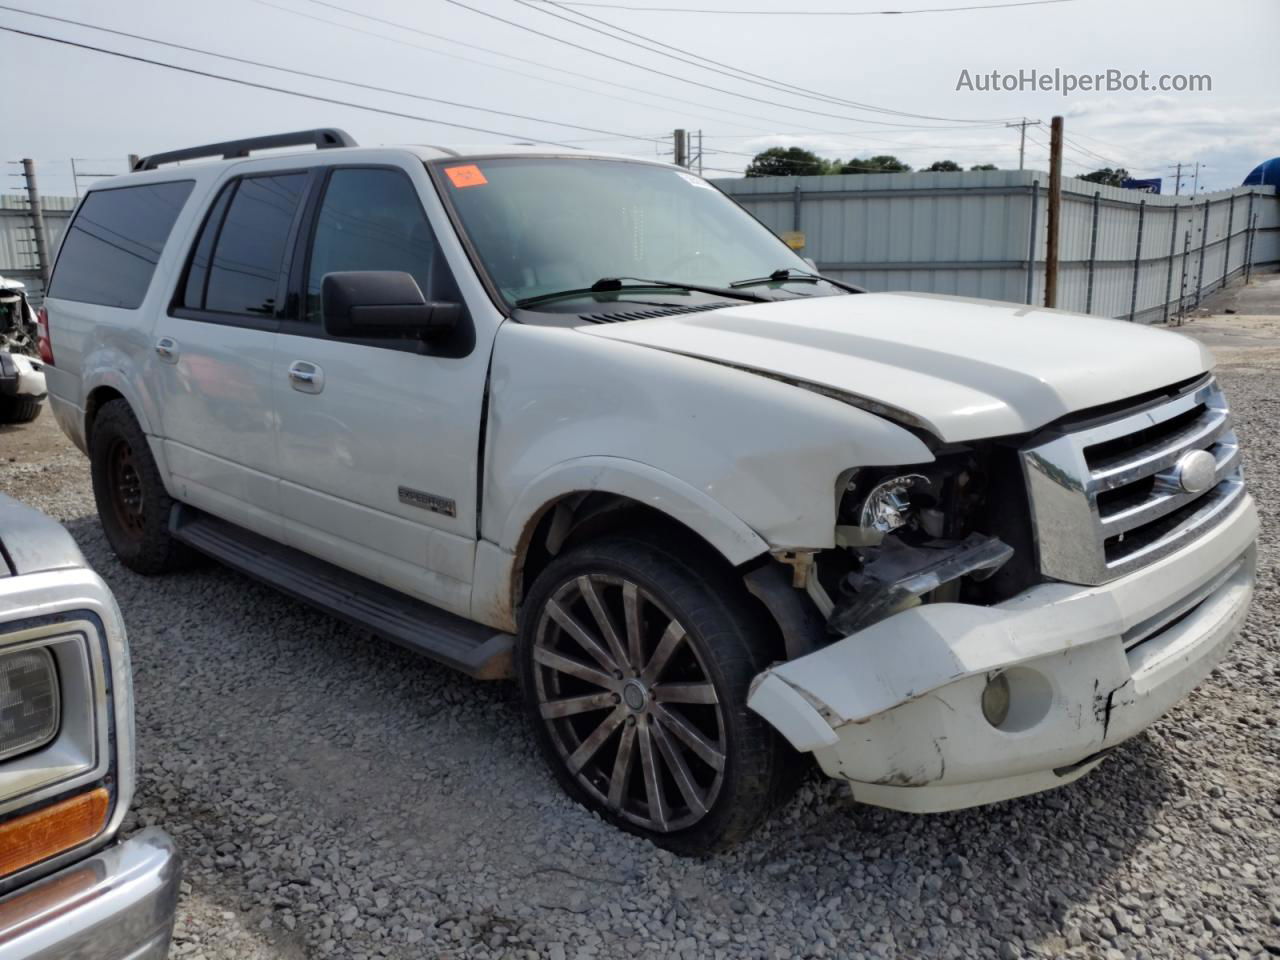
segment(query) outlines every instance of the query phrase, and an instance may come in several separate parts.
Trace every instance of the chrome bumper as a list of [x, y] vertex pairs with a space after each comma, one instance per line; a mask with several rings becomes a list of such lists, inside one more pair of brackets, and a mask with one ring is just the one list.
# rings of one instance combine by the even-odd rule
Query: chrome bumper
[[168, 954], [181, 877], [181, 861], [168, 835], [158, 828], [148, 828], [128, 839], [0, 899], [0, 960], [163, 960]]

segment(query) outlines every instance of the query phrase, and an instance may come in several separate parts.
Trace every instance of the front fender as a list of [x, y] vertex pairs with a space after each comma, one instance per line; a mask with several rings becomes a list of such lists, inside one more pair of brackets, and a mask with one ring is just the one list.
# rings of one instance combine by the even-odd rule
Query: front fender
[[732, 564], [740, 564], [768, 550], [768, 544], [741, 519], [705, 493], [678, 478], [639, 461], [613, 456], [587, 456], [555, 464], [530, 481], [516, 496], [498, 535], [498, 543], [482, 538], [477, 546], [472, 603], [472, 619], [511, 633], [517, 629], [514, 607], [518, 562], [526, 538], [549, 505], [572, 493], [599, 492], [626, 497], [647, 505], [676, 520], [697, 533]]
[[848, 468], [927, 462], [933, 456], [919, 438], [874, 414], [774, 379], [688, 357], [584, 334], [574, 329], [511, 322], [499, 330], [492, 363], [484, 464], [483, 539], [512, 549], [528, 521], [554, 495], [596, 489], [624, 494], [661, 509], [703, 535], [732, 563], [740, 562], [769, 549], [818, 549], [834, 545], [838, 479]]
[[514, 552], [518, 549], [525, 534], [547, 505], [566, 495], [581, 492], [600, 492], [623, 496], [649, 506], [678, 521], [698, 534], [735, 566], [766, 552], [769, 545], [745, 523], [715, 500], [678, 478], [641, 462], [613, 456], [588, 456], [555, 465], [530, 482], [517, 497], [503, 527], [499, 546]]

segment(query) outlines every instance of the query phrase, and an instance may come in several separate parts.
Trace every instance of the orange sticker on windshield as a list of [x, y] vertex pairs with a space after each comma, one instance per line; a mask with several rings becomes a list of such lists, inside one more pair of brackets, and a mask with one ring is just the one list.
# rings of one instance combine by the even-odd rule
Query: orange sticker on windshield
[[477, 165], [469, 164], [469, 165], [449, 167], [444, 170], [455, 188], [464, 188], [488, 184], [487, 179]]

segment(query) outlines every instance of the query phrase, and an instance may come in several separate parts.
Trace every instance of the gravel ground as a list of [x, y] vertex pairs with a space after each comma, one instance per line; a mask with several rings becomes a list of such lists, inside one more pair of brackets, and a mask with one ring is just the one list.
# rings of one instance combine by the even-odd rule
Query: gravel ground
[[562, 796], [537, 756], [509, 683], [480, 684], [371, 638], [217, 566], [168, 578], [146, 579], [122, 569], [106, 547], [93, 507], [86, 464], [45, 414], [31, 427], [0, 432], [0, 487], [66, 522], [119, 600], [130, 631], [136, 682], [140, 786], [127, 829], [157, 823], [172, 833], [188, 858], [173, 955], [193, 958], [572, 957], [1226, 957], [1280, 955], [1280, 747], [1275, 518], [1280, 500], [1280, 417], [1275, 350], [1260, 364], [1242, 350], [1222, 370], [1246, 447], [1249, 483], [1264, 512], [1259, 592], [1247, 627], [1225, 663], [1195, 695], [1077, 784], [1052, 792], [975, 811], [919, 817], [852, 805], [835, 784], [812, 777], [751, 841], [714, 860], [683, 861], [601, 823]]

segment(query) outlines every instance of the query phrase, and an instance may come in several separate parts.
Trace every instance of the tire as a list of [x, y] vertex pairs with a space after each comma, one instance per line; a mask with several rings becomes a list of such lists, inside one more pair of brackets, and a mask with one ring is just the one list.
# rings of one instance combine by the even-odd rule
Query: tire
[[750, 834], [784, 795], [791, 749], [765, 721], [745, 706], [750, 681], [773, 660], [774, 642], [744, 589], [728, 571], [698, 555], [685, 559], [670, 546], [618, 536], [583, 545], [558, 557], [537, 577], [524, 605], [517, 658], [524, 707], [547, 763], [569, 795], [610, 822], [682, 855], [705, 855], [728, 847]]
[[92, 423], [90, 450], [92, 482], [96, 505], [108, 543], [124, 565], [139, 573], [151, 575], [175, 571], [192, 565], [198, 555], [169, 535], [168, 526], [173, 500], [168, 496], [144, 433], [125, 400], [117, 399], [103, 405]]
[[39, 414], [43, 400], [27, 397], [16, 397], [0, 396], [0, 424], [24, 424], [34, 421]]

